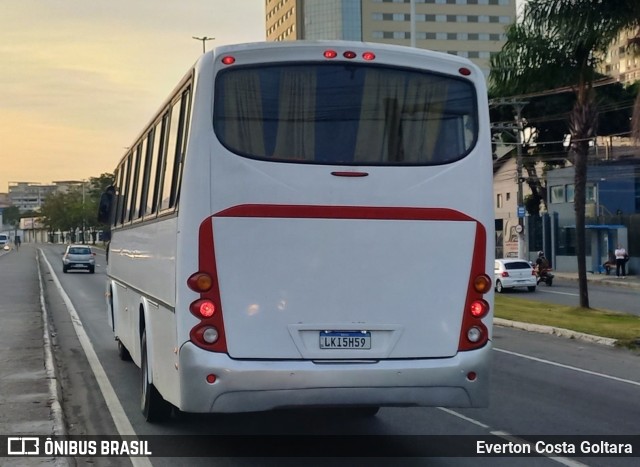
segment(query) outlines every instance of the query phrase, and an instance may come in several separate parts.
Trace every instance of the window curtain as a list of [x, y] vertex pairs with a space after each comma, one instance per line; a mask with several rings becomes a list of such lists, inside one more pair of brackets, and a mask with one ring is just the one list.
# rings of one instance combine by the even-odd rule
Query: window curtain
[[447, 96], [447, 86], [444, 80], [434, 78], [430, 79], [423, 76], [409, 76], [388, 71], [369, 69], [365, 81], [361, 113], [355, 152], [355, 162], [365, 161], [373, 163], [419, 163], [430, 162], [435, 159], [434, 152], [439, 133]]
[[224, 106], [225, 112], [224, 139], [230, 147], [241, 152], [264, 157], [265, 153], [263, 122], [262, 96], [259, 76], [258, 72], [248, 70], [244, 71], [238, 70], [227, 75], [224, 84]]
[[316, 92], [317, 81], [315, 69], [298, 69], [284, 68], [281, 73], [279, 98], [280, 96], [278, 126], [274, 157], [289, 160], [302, 160], [311, 161], [315, 159]]

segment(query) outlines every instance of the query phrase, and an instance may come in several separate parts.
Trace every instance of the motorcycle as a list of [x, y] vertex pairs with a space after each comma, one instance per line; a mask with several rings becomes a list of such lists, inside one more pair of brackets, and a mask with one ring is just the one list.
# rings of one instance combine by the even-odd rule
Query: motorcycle
[[536, 268], [535, 270], [538, 286], [542, 281], [548, 286], [552, 286], [554, 275], [551, 271], [551, 268]]

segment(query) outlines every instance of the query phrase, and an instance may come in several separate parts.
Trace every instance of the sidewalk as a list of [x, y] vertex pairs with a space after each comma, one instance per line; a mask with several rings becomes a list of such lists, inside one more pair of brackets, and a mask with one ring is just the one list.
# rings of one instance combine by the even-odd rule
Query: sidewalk
[[[640, 276], [636, 275], [632, 275], [621, 278], [616, 277], [614, 273], [609, 275], [601, 274], [587, 273], [587, 280], [589, 284], [597, 284], [610, 286], [634, 288], [635, 289], [640, 289]], [[553, 271], [553, 273], [557, 279], [564, 279], [578, 281], [578, 273], [566, 273]]]
[[[53, 435], [63, 434], [62, 414], [58, 400], [53, 361], [50, 353], [49, 336], [45, 334], [38, 267], [36, 262], [37, 246], [23, 245], [18, 252], [14, 250], [0, 253], [0, 435], [14, 436]], [[27, 465], [58, 465], [57, 460], [52, 458], [30, 458]], [[24, 457], [3, 459], [2, 465], [26, 465]], [[1, 452], [8, 450], [8, 446], [2, 446]]]

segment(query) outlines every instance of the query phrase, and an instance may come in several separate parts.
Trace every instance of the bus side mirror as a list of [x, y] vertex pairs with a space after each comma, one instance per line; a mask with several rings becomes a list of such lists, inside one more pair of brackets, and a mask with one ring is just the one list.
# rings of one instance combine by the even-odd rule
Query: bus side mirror
[[111, 220], [111, 213], [113, 202], [115, 190], [111, 185], [105, 192], [101, 194], [98, 210], [98, 221], [105, 224], [109, 224]]

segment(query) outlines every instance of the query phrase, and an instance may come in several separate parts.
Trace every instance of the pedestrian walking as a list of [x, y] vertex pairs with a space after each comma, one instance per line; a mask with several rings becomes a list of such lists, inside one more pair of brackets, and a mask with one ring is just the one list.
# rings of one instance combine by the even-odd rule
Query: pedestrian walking
[[616, 262], [616, 276], [624, 278], [626, 277], [626, 263], [628, 256], [626, 250], [622, 245], [618, 245], [618, 246], [614, 253]]
[[21, 237], [16, 235], [14, 241], [16, 249], [16, 251], [19, 250], [21, 243]]

